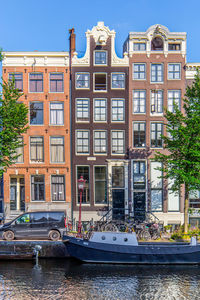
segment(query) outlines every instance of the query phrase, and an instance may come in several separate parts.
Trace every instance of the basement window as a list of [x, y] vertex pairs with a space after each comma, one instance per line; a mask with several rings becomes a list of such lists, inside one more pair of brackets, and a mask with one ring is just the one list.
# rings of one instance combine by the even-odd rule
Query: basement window
[[107, 89], [107, 74], [103, 73], [95, 73], [94, 76], [94, 90], [97, 91], [106, 91]]

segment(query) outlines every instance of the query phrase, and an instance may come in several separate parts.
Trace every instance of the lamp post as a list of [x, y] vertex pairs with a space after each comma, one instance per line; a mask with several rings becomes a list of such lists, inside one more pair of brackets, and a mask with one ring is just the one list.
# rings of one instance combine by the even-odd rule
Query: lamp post
[[81, 234], [81, 229], [82, 225], [81, 220], [81, 212], [82, 198], [83, 190], [84, 192], [85, 180], [84, 181], [83, 176], [80, 176], [80, 179], [78, 179], [78, 191], [80, 192], [80, 196], [79, 211], [79, 215], [78, 230], [78, 235], [80, 238]]

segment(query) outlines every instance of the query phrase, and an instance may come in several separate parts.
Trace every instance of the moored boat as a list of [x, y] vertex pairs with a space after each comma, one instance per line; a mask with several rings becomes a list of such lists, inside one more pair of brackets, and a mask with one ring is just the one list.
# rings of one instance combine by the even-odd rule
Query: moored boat
[[90, 239], [79, 238], [67, 235], [63, 236], [63, 241], [66, 246], [70, 256], [84, 262], [91, 263], [101, 263], [124, 264], [200, 264], [200, 246], [194, 237], [191, 238], [191, 242], [182, 244], [178, 243], [143, 243], [139, 244], [136, 237], [135, 233], [105, 232], [93, 232]]

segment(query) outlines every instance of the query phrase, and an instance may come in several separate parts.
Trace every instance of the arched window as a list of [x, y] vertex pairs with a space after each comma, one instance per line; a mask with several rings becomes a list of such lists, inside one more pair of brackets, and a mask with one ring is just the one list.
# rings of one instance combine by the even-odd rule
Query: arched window
[[156, 37], [152, 40], [151, 45], [151, 50], [156, 51], [162, 51], [163, 49], [163, 41], [161, 37]]

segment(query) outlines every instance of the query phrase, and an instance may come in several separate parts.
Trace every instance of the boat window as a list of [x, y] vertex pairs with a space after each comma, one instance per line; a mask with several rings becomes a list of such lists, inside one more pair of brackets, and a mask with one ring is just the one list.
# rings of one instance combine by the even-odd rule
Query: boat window
[[118, 240], [117, 239], [114, 235], [113, 240], [114, 241]]
[[124, 242], [127, 242], [128, 240], [128, 238], [124, 238]]
[[105, 236], [102, 236], [102, 240], [105, 240]]

